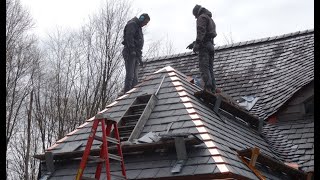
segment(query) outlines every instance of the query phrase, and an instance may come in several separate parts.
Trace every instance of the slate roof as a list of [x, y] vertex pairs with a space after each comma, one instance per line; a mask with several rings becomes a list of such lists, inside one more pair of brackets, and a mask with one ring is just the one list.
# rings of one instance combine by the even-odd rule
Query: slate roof
[[[236, 100], [243, 96], [253, 95], [260, 98], [250, 112], [264, 119], [275, 113], [294, 93], [309, 82], [314, 79], [314, 30], [312, 29], [282, 35], [249, 41], [241, 42], [229, 45], [219, 46], [215, 48], [214, 70], [217, 86], [223, 89], [223, 91], [232, 97]], [[146, 60], [146, 67], [142, 68], [139, 74], [140, 79], [143, 79], [162, 67], [170, 66], [189, 76], [194, 76], [200, 79], [199, 72], [197, 55], [190, 52], [185, 53], [160, 57], [152, 58]]]
[[282, 161], [286, 162], [297, 163], [299, 166], [299, 168], [306, 172], [314, 171], [314, 120], [310, 118], [306, 118], [291, 122], [281, 122], [274, 124], [269, 124], [265, 125], [263, 129], [263, 133], [266, 137], [268, 142], [273, 150], [278, 156]]
[[[181, 54], [151, 59], [147, 60], [146, 67], [140, 70], [140, 78], [143, 82], [108, 106], [103, 112], [107, 112], [111, 117], [119, 119], [135, 98], [145, 90], [156, 90], [164, 74], [166, 77], [158, 94], [159, 100], [146, 124], [140, 137], [151, 131], [161, 133], [166, 131], [169, 124], [173, 122], [170, 132], [176, 133], [183, 132], [189, 132], [197, 134], [205, 143], [196, 147], [188, 148], [188, 160], [181, 172], [177, 174], [171, 174], [170, 170], [176, 161], [176, 153], [171, 151], [163, 154], [147, 153], [136, 155], [125, 155], [125, 161], [128, 179], [144, 179], [178, 177], [194, 175], [200, 176], [208, 174], [227, 175], [233, 174], [241, 178], [258, 179], [238, 157], [236, 151], [254, 147], [258, 147], [262, 153], [270, 157], [286, 162], [296, 162], [306, 172], [313, 171], [314, 165], [313, 124], [313, 119], [289, 123], [268, 124], [264, 126], [263, 131], [264, 138], [254, 130], [235, 120], [223, 116], [225, 123], [205, 104], [193, 95], [200, 88], [188, 82], [186, 75], [199, 77], [197, 56], [191, 52]], [[238, 43], [227, 46], [220, 46], [216, 48], [214, 67], [217, 84], [226, 93], [235, 99], [247, 95], [254, 95], [260, 98], [250, 112], [264, 119], [275, 113], [299, 89], [314, 79], [314, 60], [314, 30], [307, 30], [274, 37]], [[54, 153], [80, 151], [84, 149], [92, 122], [92, 118], [48, 149]], [[51, 179], [73, 179], [79, 165], [79, 159], [59, 162], [56, 166], [56, 170]], [[268, 170], [262, 166], [258, 166], [267, 179], [289, 179], [281, 173]], [[93, 175], [94, 167], [88, 165], [86, 173]], [[116, 169], [112, 165], [112, 171], [119, 173], [120, 169]], [[98, 143], [94, 141], [95, 148], [98, 148]]]
[[[188, 149], [188, 158], [186, 164], [180, 173], [175, 174], [171, 174], [171, 169], [177, 158], [175, 152], [169, 152], [164, 155], [157, 154], [125, 155], [125, 163], [128, 179], [134, 179], [170, 177], [177, 177], [187, 175], [221, 174], [234, 174], [243, 178], [258, 179], [248, 167], [238, 158], [236, 150], [241, 150], [254, 147], [260, 148], [261, 152], [275, 159], [279, 159], [279, 157], [273, 153], [271, 148], [258, 132], [252, 129], [238, 121], [222, 116], [226, 123], [222, 122], [220, 118], [209, 108], [201, 101], [194, 96], [193, 93], [202, 89], [188, 82], [186, 76], [170, 67], [166, 67], [151, 76], [136, 87], [107, 107], [104, 111], [114, 118], [119, 119], [134, 99], [145, 90], [150, 89], [155, 91], [158, 87], [163, 76], [166, 75], [158, 95], [159, 100], [146, 124], [140, 137], [151, 131], [159, 133], [166, 132], [168, 125], [173, 122], [170, 132], [174, 133], [185, 132], [193, 133], [199, 136], [204, 142], [204, 143], [195, 147]], [[84, 150], [85, 145], [88, 137], [92, 121], [88, 120], [86, 123], [77, 128], [74, 132], [70, 133], [63, 139], [57, 142], [57, 144], [50, 148], [53, 153], [74, 151], [75, 150]], [[56, 170], [51, 179], [73, 179], [76, 173], [80, 161], [74, 161], [70, 160], [66, 163], [56, 164]], [[85, 172], [93, 175], [95, 168], [88, 166]], [[112, 171], [120, 173], [120, 169], [113, 169], [117, 166], [112, 166]]]

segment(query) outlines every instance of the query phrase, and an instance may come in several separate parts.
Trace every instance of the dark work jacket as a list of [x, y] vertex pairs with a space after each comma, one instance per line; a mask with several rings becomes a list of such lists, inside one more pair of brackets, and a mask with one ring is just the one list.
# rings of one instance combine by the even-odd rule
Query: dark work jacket
[[201, 9], [199, 15], [197, 18], [197, 35], [196, 42], [201, 44], [211, 40], [217, 36], [216, 30], [216, 26], [213, 20], [212, 19], [212, 13], [208, 10], [204, 8]]
[[144, 40], [142, 30], [139, 19], [136, 17], [135, 17], [130, 20], [127, 23], [124, 29], [124, 33], [123, 38], [124, 39], [122, 43], [129, 51], [129, 52], [136, 51], [137, 55], [140, 56], [142, 55], [142, 49], [144, 44]]

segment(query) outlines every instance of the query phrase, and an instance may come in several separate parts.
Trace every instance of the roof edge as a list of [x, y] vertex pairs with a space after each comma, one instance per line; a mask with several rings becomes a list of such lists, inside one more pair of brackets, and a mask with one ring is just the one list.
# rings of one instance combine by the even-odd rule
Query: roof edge
[[[215, 47], [215, 50], [221, 50], [225, 49], [238, 47], [248, 45], [256, 44], [271, 41], [283, 39], [296, 36], [305, 34], [309, 34], [314, 33], [314, 29], [306, 29], [308, 30], [298, 31], [294, 32], [280, 35], [263, 38], [256, 39], [252, 40], [239, 42]], [[143, 62], [147, 63], [160, 60], [176, 58], [177, 57], [181, 57], [193, 55], [197, 55], [195, 53], [191, 51], [192, 52], [187, 52], [169, 55], [161, 56], [150, 58], [145, 59], [145, 61]]]

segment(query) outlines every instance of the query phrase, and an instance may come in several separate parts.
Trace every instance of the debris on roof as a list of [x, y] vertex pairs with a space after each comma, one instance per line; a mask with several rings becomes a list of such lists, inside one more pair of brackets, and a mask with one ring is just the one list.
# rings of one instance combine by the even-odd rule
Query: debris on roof
[[256, 97], [252, 95], [250, 96], [242, 96], [240, 100], [236, 101], [239, 103], [239, 106], [243, 107], [249, 111], [250, 109], [251, 111], [251, 109], [259, 99], [259, 97]]
[[160, 138], [157, 133], [151, 132], [150, 132], [146, 134], [137, 140], [138, 143], [148, 143], [157, 142], [161, 139]]

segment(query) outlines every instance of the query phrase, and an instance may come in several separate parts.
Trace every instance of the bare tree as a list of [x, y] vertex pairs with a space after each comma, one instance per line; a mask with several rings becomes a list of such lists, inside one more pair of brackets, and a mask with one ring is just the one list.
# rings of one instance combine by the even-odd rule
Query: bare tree
[[226, 35], [227, 34], [223, 33], [223, 37], [226, 44], [228, 45], [229, 44], [233, 44], [234, 42], [233, 35], [232, 37], [232, 32], [230, 32]]
[[[121, 81], [123, 66], [123, 62], [121, 52], [122, 32], [130, 11], [130, 6], [126, 0], [118, 1], [112, 0], [103, 4], [99, 12], [90, 17], [90, 21], [81, 28], [79, 32], [70, 32], [56, 29], [55, 33], [50, 34], [48, 39], [45, 43], [46, 55], [46, 64], [45, 71], [49, 73], [40, 78], [44, 81], [42, 85], [36, 85], [43, 90], [35, 92], [35, 106], [36, 110], [35, 115], [41, 136], [43, 149], [50, 145], [53, 140], [61, 138], [68, 132], [70, 132], [86, 119], [95, 115], [99, 109], [104, 109], [106, 105], [114, 99], [121, 86]], [[55, 137], [49, 137], [50, 132], [55, 132]]]
[[152, 40], [148, 45], [146, 48], [147, 49], [145, 54], [144, 56], [145, 58], [149, 58], [161, 56], [171, 55], [175, 53], [175, 49], [173, 43], [170, 39], [168, 35], [165, 35], [167, 36], [161, 38], [157, 40]]
[[114, 100], [118, 91], [122, 87], [123, 73], [122, 44], [121, 46], [123, 29], [131, 11], [129, 2], [125, 0], [118, 1], [114, 0], [106, 1], [98, 12], [90, 17], [90, 21], [78, 31], [71, 32], [58, 29], [53, 33], [49, 35], [42, 52], [37, 48], [38, 42], [28, 31], [33, 27], [32, 20], [27, 11], [21, 7], [19, 0], [7, 0], [6, 7], [7, 16], [6, 23], [6, 129], [6, 147], [8, 167], [7, 167], [8, 177], [12, 179], [36, 179], [37, 167], [38, 162], [33, 159], [32, 155], [45, 150], [56, 140], [63, 137], [66, 133], [72, 131], [86, 119], [95, 115], [99, 109], [104, 109], [106, 105]]
[[15, 54], [13, 50], [17, 48], [17, 46], [23, 38], [24, 37], [26, 32], [30, 30], [33, 26], [32, 18], [31, 17], [28, 10], [24, 9], [21, 4], [19, 0], [6, 0], [6, 56], [7, 56], [6, 60], [8, 61], [12, 59], [12, 55]]
[[[37, 38], [30, 34], [30, 31], [34, 24], [28, 11], [21, 4], [19, 0], [6, 0], [6, 143], [7, 165], [7, 178], [12, 179], [29, 179], [35, 176], [36, 171], [35, 169], [36, 163], [32, 161], [31, 154], [37, 151], [37, 129], [33, 128], [32, 123], [33, 123], [32, 116], [33, 93], [31, 93], [33, 88], [33, 76], [38, 69], [35, 65], [39, 63], [40, 59], [40, 52], [37, 47], [38, 43]], [[30, 94], [31, 99], [27, 98]]]
[[29, 180], [29, 166], [30, 154], [30, 150], [31, 134], [31, 121], [32, 117], [31, 117], [33, 101], [33, 90], [31, 90], [30, 97], [30, 103], [29, 108], [27, 112], [28, 112], [27, 119], [27, 142], [26, 153], [25, 162], [24, 178], [25, 180]]
[[118, 1], [112, 0], [106, 2], [102, 6], [99, 12], [91, 17], [90, 22], [83, 27], [83, 42], [86, 54], [87, 74], [87, 79], [85, 84], [86, 89], [85, 93], [87, 98], [86, 97], [87, 116], [90, 117], [96, 114], [99, 109], [104, 109], [106, 105], [114, 99], [121, 86], [123, 66], [123, 61], [121, 53], [122, 49], [122, 43], [123, 30], [126, 23], [128, 20], [130, 11], [130, 3], [124, 0]]
[[[7, 159], [9, 164], [7, 170], [11, 170], [10, 177], [12, 179], [17, 179], [18, 176], [20, 180], [21, 179], [28, 179], [33, 176], [32, 172], [36, 172], [34, 169], [35, 163], [31, 163], [32, 159], [29, 157], [36, 152], [38, 148], [33, 144], [36, 144], [38, 140], [34, 137], [36, 137], [37, 130], [32, 126], [33, 122], [32, 117], [33, 93], [33, 76], [38, 70], [36, 66], [31, 66], [28, 74], [23, 78], [27, 86], [28, 87], [24, 87], [32, 93], [27, 93], [31, 98], [25, 98], [21, 103], [21, 110], [20, 110], [14, 133], [10, 138], [13, 138], [13, 142], [9, 143], [8, 148]], [[33, 65], [37, 64], [39, 60], [39, 52], [34, 43], [25, 53], [29, 55], [28, 57]], [[24, 120], [27, 119], [27, 121]]]
[[22, 104], [24, 100], [28, 94], [29, 90], [28, 85], [28, 75], [32, 62], [30, 59], [29, 48], [35, 43], [34, 38], [27, 35], [27, 33], [33, 25], [32, 20], [28, 12], [22, 8], [19, 0], [7, 0], [6, 3], [6, 151], [11, 138], [14, 133], [16, 125], [18, 121]]

